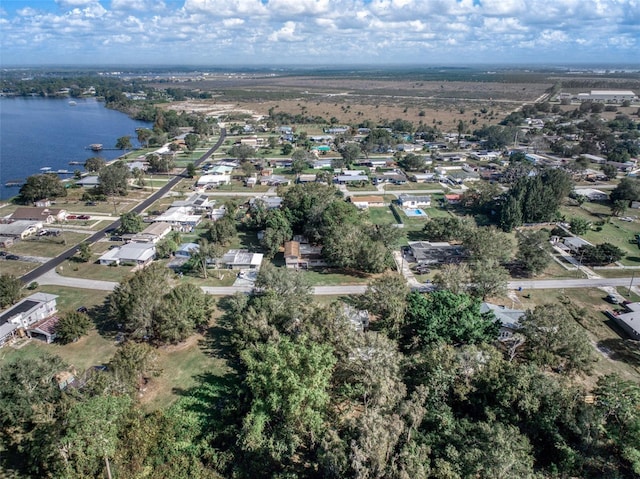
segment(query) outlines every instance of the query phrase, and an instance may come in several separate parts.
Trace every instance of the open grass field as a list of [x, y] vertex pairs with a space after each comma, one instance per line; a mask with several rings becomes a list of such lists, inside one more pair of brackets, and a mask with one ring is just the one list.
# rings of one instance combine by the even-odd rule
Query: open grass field
[[19, 277], [36, 268], [40, 264], [38, 263], [12, 260], [0, 259], [0, 274], [6, 274], [14, 276]]
[[97, 264], [93, 262], [97, 259], [97, 253], [92, 257], [92, 262], [83, 263], [72, 259], [64, 262], [56, 268], [56, 271], [63, 276], [95, 280], [112, 281], [119, 282], [126, 277], [132, 274], [133, 266], [109, 266]]
[[14, 254], [47, 257], [53, 257], [59, 254], [85, 239], [92, 233], [89, 231], [85, 234], [67, 231], [63, 231], [61, 235], [56, 237], [52, 236], [32, 236], [16, 243], [9, 249]]
[[367, 213], [369, 217], [369, 221], [374, 224], [379, 225], [390, 224], [394, 224], [397, 222], [389, 206], [384, 207], [371, 207], [367, 209]]
[[348, 285], [366, 284], [372, 279], [370, 275], [362, 274], [357, 274], [347, 271], [341, 270], [334, 268], [313, 268], [304, 272], [305, 278], [314, 286], [325, 286]]

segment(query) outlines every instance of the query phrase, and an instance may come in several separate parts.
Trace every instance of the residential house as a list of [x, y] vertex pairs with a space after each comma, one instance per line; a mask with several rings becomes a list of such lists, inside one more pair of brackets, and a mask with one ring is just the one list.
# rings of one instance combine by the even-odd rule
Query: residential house
[[4, 344], [18, 335], [22, 332], [28, 335], [28, 329], [33, 325], [45, 319], [52, 317], [57, 311], [56, 299], [59, 296], [45, 293], [35, 293], [25, 298], [0, 314], [0, 346]]
[[584, 246], [593, 246], [592, 244], [585, 240], [579, 237], [567, 237], [563, 239], [563, 243], [565, 248], [573, 253], [579, 252], [580, 248]]
[[445, 194], [444, 197], [446, 202], [451, 205], [454, 205], [459, 203], [461, 199], [461, 195], [459, 194]]
[[43, 227], [43, 222], [41, 221], [18, 220], [11, 223], [0, 223], [0, 236], [15, 239], [23, 239], [34, 234]]
[[90, 175], [92, 176], [87, 176], [81, 179], [76, 181], [76, 185], [82, 187], [86, 189], [95, 188], [99, 186], [100, 184], [99, 177], [95, 175]]
[[613, 312], [607, 312], [608, 316], [614, 320], [618, 326], [619, 326], [633, 339], [637, 341], [640, 340], [640, 302], [635, 302], [624, 304], [625, 312], [619, 313]]
[[120, 247], [116, 247], [109, 250], [99, 258], [99, 264], [104, 265], [111, 265], [130, 264], [139, 266], [143, 266], [152, 262], [155, 258], [156, 250], [155, 245], [151, 244], [130, 242]]
[[60, 319], [59, 317], [55, 316], [50, 317], [42, 320], [34, 324], [27, 329], [27, 333], [30, 337], [43, 340], [48, 344], [52, 343], [56, 337], [56, 327]]
[[426, 206], [427, 207], [431, 205], [431, 197], [427, 195], [419, 196], [412, 195], [406, 194], [401, 194], [398, 198], [398, 202], [402, 208], [414, 208], [422, 206]]
[[317, 175], [313, 174], [299, 174], [297, 178], [297, 183], [312, 183], [316, 181], [317, 177]]
[[259, 184], [263, 186], [272, 186], [289, 185], [291, 180], [283, 176], [279, 175], [261, 175], [258, 180]]
[[165, 222], [171, 224], [174, 229], [185, 232], [191, 232], [202, 220], [202, 216], [198, 214], [194, 214], [192, 208], [186, 207], [172, 207], [165, 212], [154, 219], [154, 222]]
[[501, 341], [505, 341], [513, 337], [513, 336], [521, 327], [519, 320], [527, 313], [523, 310], [510, 309], [504, 306], [483, 302], [480, 307], [480, 312], [483, 313], [492, 312], [496, 320], [500, 322], [501, 325], [498, 339]]
[[421, 183], [430, 182], [435, 181], [435, 174], [433, 173], [416, 173], [411, 175], [411, 179], [416, 182]]
[[291, 269], [307, 268], [308, 265], [306, 261], [303, 261], [300, 252], [300, 243], [297, 241], [288, 241], [284, 243], [284, 256], [286, 268]]
[[214, 199], [213, 201], [205, 194], [195, 192], [185, 199], [181, 200], [174, 201], [171, 205], [171, 207], [185, 207], [192, 208], [195, 213], [204, 213], [211, 210], [216, 203]]
[[338, 175], [334, 178], [334, 182], [340, 184], [346, 184], [365, 183], [369, 183], [369, 179], [367, 176], [351, 175]]
[[262, 202], [265, 208], [270, 209], [276, 209], [280, 208], [283, 201], [283, 198], [276, 196], [260, 196], [262, 197], [253, 198], [249, 200], [249, 205], [253, 207], [257, 201]]
[[131, 237], [131, 242], [142, 243], [151, 243], [155, 244], [168, 235], [173, 229], [171, 224], [166, 222], [155, 222], [145, 228], [142, 232], [135, 234]]
[[464, 248], [459, 244], [454, 244], [447, 242], [436, 242], [419, 241], [415, 242], [409, 242], [408, 244], [415, 262], [421, 265], [458, 262], [465, 257]]
[[46, 207], [18, 207], [15, 211], [9, 218], [15, 221], [21, 220], [36, 221], [40, 221], [46, 224], [65, 221], [67, 213], [65, 209], [57, 209]]
[[313, 169], [318, 169], [331, 168], [332, 166], [332, 160], [330, 159], [317, 159], [312, 162], [312, 165]]
[[226, 185], [230, 183], [231, 179], [230, 175], [226, 174], [207, 174], [203, 175], [197, 180], [196, 185], [200, 187], [210, 188], [215, 186]]
[[241, 138], [239, 143], [242, 145], [247, 145], [252, 147], [256, 149], [260, 147], [265, 145], [265, 138], [259, 137], [256, 135], [251, 135], [253, 136], [249, 136]]
[[380, 184], [389, 183], [397, 185], [401, 185], [406, 184], [407, 180], [406, 175], [402, 171], [398, 170], [394, 170], [380, 174], [377, 174], [372, 177], [372, 183], [375, 185]]
[[179, 247], [174, 254], [177, 257], [186, 258], [190, 258], [196, 253], [200, 250], [200, 246], [195, 243], [182, 243]]
[[589, 201], [603, 201], [608, 199], [608, 195], [603, 191], [591, 188], [576, 188], [573, 192], [577, 195], [586, 197]]
[[11, 247], [14, 243], [14, 238], [5, 236], [0, 236], [0, 247], [3, 248], [7, 248]]
[[383, 196], [353, 196], [349, 197], [349, 201], [360, 209], [366, 209], [370, 207], [381, 207], [385, 206], [385, 202]]
[[219, 175], [230, 175], [234, 169], [233, 166], [225, 165], [221, 164], [217, 164], [211, 166], [208, 171], [208, 174]]
[[260, 253], [252, 253], [244, 249], [231, 249], [221, 258], [220, 262], [225, 268], [237, 270], [238, 269], [248, 269], [257, 270], [260, 268], [264, 255]]

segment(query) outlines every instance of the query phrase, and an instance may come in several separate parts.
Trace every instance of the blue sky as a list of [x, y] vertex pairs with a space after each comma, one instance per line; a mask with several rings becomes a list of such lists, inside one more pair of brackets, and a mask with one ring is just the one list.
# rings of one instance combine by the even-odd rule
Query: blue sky
[[0, 5], [0, 65], [239, 65], [298, 64], [302, 65], [524, 63], [640, 63], [640, 0], [1, 0]]

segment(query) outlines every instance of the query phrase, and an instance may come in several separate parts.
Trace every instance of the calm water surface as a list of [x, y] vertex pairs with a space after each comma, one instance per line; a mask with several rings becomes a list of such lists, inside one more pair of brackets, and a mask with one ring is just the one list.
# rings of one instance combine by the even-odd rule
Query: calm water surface
[[124, 152], [118, 150], [95, 153], [87, 149], [90, 144], [97, 143], [103, 144], [104, 148], [113, 148], [118, 138], [127, 135], [132, 136], [133, 146], [137, 145], [135, 129], [142, 127], [151, 127], [149, 123], [132, 120], [125, 114], [105, 108], [104, 104], [93, 99], [77, 99], [75, 106], [70, 105], [68, 99], [32, 98], [1, 98], [0, 99], [0, 200], [17, 195], [19, 188], [5, 188], [6, 181], [22, 180], [28, 176], [42, 172], [41, 168], [49, 167], [53, 169], [83, 170], [82, 166], [68, 165], [72, 161], [83, 161], [92, 156], [100, 156], [107, 160], [116, 158]]

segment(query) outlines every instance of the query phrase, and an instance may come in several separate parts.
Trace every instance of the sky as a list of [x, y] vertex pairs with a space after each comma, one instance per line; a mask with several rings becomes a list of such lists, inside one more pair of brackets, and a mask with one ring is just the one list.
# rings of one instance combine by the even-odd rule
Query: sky
[[237, 65], [346, 65], [510, 64], [640, 63], [640, 0], [0, 0], [0, 66], [71, 65], [189, 65], [212, 66]]

